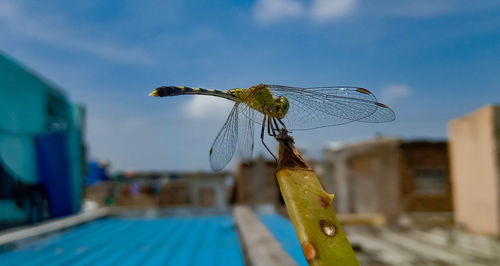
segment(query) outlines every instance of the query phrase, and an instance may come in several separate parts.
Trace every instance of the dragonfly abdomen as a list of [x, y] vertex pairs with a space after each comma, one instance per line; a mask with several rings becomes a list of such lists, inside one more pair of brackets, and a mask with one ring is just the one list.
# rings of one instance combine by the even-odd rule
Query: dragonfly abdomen
[[232, 100], [238, 99], [227, 90], [219, 90], [199, 88], [184, 87], [170, 86], [163, 86], [154, 90], [150, 95], [157, 97], [175, 96], [182, 95], [208, 95], [220, 97]]

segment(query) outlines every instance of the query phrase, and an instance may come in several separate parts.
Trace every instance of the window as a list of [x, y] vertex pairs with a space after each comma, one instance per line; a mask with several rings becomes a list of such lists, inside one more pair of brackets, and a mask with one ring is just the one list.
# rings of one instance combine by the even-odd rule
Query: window
[[447, 188], [446, 181], [446, 177], [447, 177], [445, 169], [441, 169], [419, 169], [415, 170], [414, 177], [414, 182], [415, 192], [423, 194], [442, 194], [446, 193]]

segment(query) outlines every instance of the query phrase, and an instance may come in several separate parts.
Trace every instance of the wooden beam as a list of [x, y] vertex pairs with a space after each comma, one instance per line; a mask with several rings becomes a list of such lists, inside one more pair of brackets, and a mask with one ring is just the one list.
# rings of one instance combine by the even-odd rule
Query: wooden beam
[[297, 265], [295, 261], [284, 251], [278, 241], [273, 237], [271, 232], [262, 224], [258, 218], [250, 208], [246, 206], [234, 206], [233, 216], [240, 234], [240, 240], [242, 244], [243, 251], [246, 257], [247, 263], [252, 266], [266, 266], [270, 265], [291, 266]]

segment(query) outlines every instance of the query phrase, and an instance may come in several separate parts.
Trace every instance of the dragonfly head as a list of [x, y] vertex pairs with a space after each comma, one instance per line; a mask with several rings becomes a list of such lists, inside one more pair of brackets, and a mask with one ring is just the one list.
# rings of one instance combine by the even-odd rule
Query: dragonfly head
[[284, 118], [288, 111], [290, 106], [288, 99], [284, 96], [280, 96], [275, 98], [274, 99], [276, 113], [274, 114], [276, 117], [280, 119]]

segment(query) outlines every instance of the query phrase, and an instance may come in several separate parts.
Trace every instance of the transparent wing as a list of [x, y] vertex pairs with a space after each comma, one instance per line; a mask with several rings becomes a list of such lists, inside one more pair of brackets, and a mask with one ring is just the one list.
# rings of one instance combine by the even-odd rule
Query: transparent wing
[[395, 118], [394, 112], [388, 107], [378, 102], [375, 96], [369, 91], [365, 89], [356, 87], [344, 87], [340, 86], [330, 87], [319, 87], [303, 88], [274, 85], [266, 85], [274, 96], [284, 96], [289, 100], [290, 108], [287, 114], [283, 120], [288, 129], [293, 130], [304, 130], [343, 124], [355, 121], [368, 122], [384, 122], [393, 121]]
[[258, 127], [261, 126], [263, 121], [264, 115], [260, 112], [256, 110], [251, 108], [245, 104], [243, 103], [241, 103], [239, 109], [241, 114], [245, 115], [244, 116], [252, 121], [257, 124]]
[[393, 110], [387, 106], [381, 103], [377, 102], [377, 108], [375, 112], [369, 116], [358, 120], [358, 121], [362, 122], [373, 123], [386, 122], [390, 122], [395, 120], [395, 114]]
[[214, 171], [218, 171], [223, 169], [226, 164], [231, 160], [235, 151], [238, 137], [238, 102], [233, 107], [225, 123], [219, 132], [209, 152], [210, 156], [210, 161], [211, 167]]
[[256, 120], [260, 113], [250, 108], [243, 104], [240, 104], [238, 108], [239, 115], [239, 119], [238, 148], [241, 158], [246, 162], [251, 162], [254, 146], [254, 125]]

